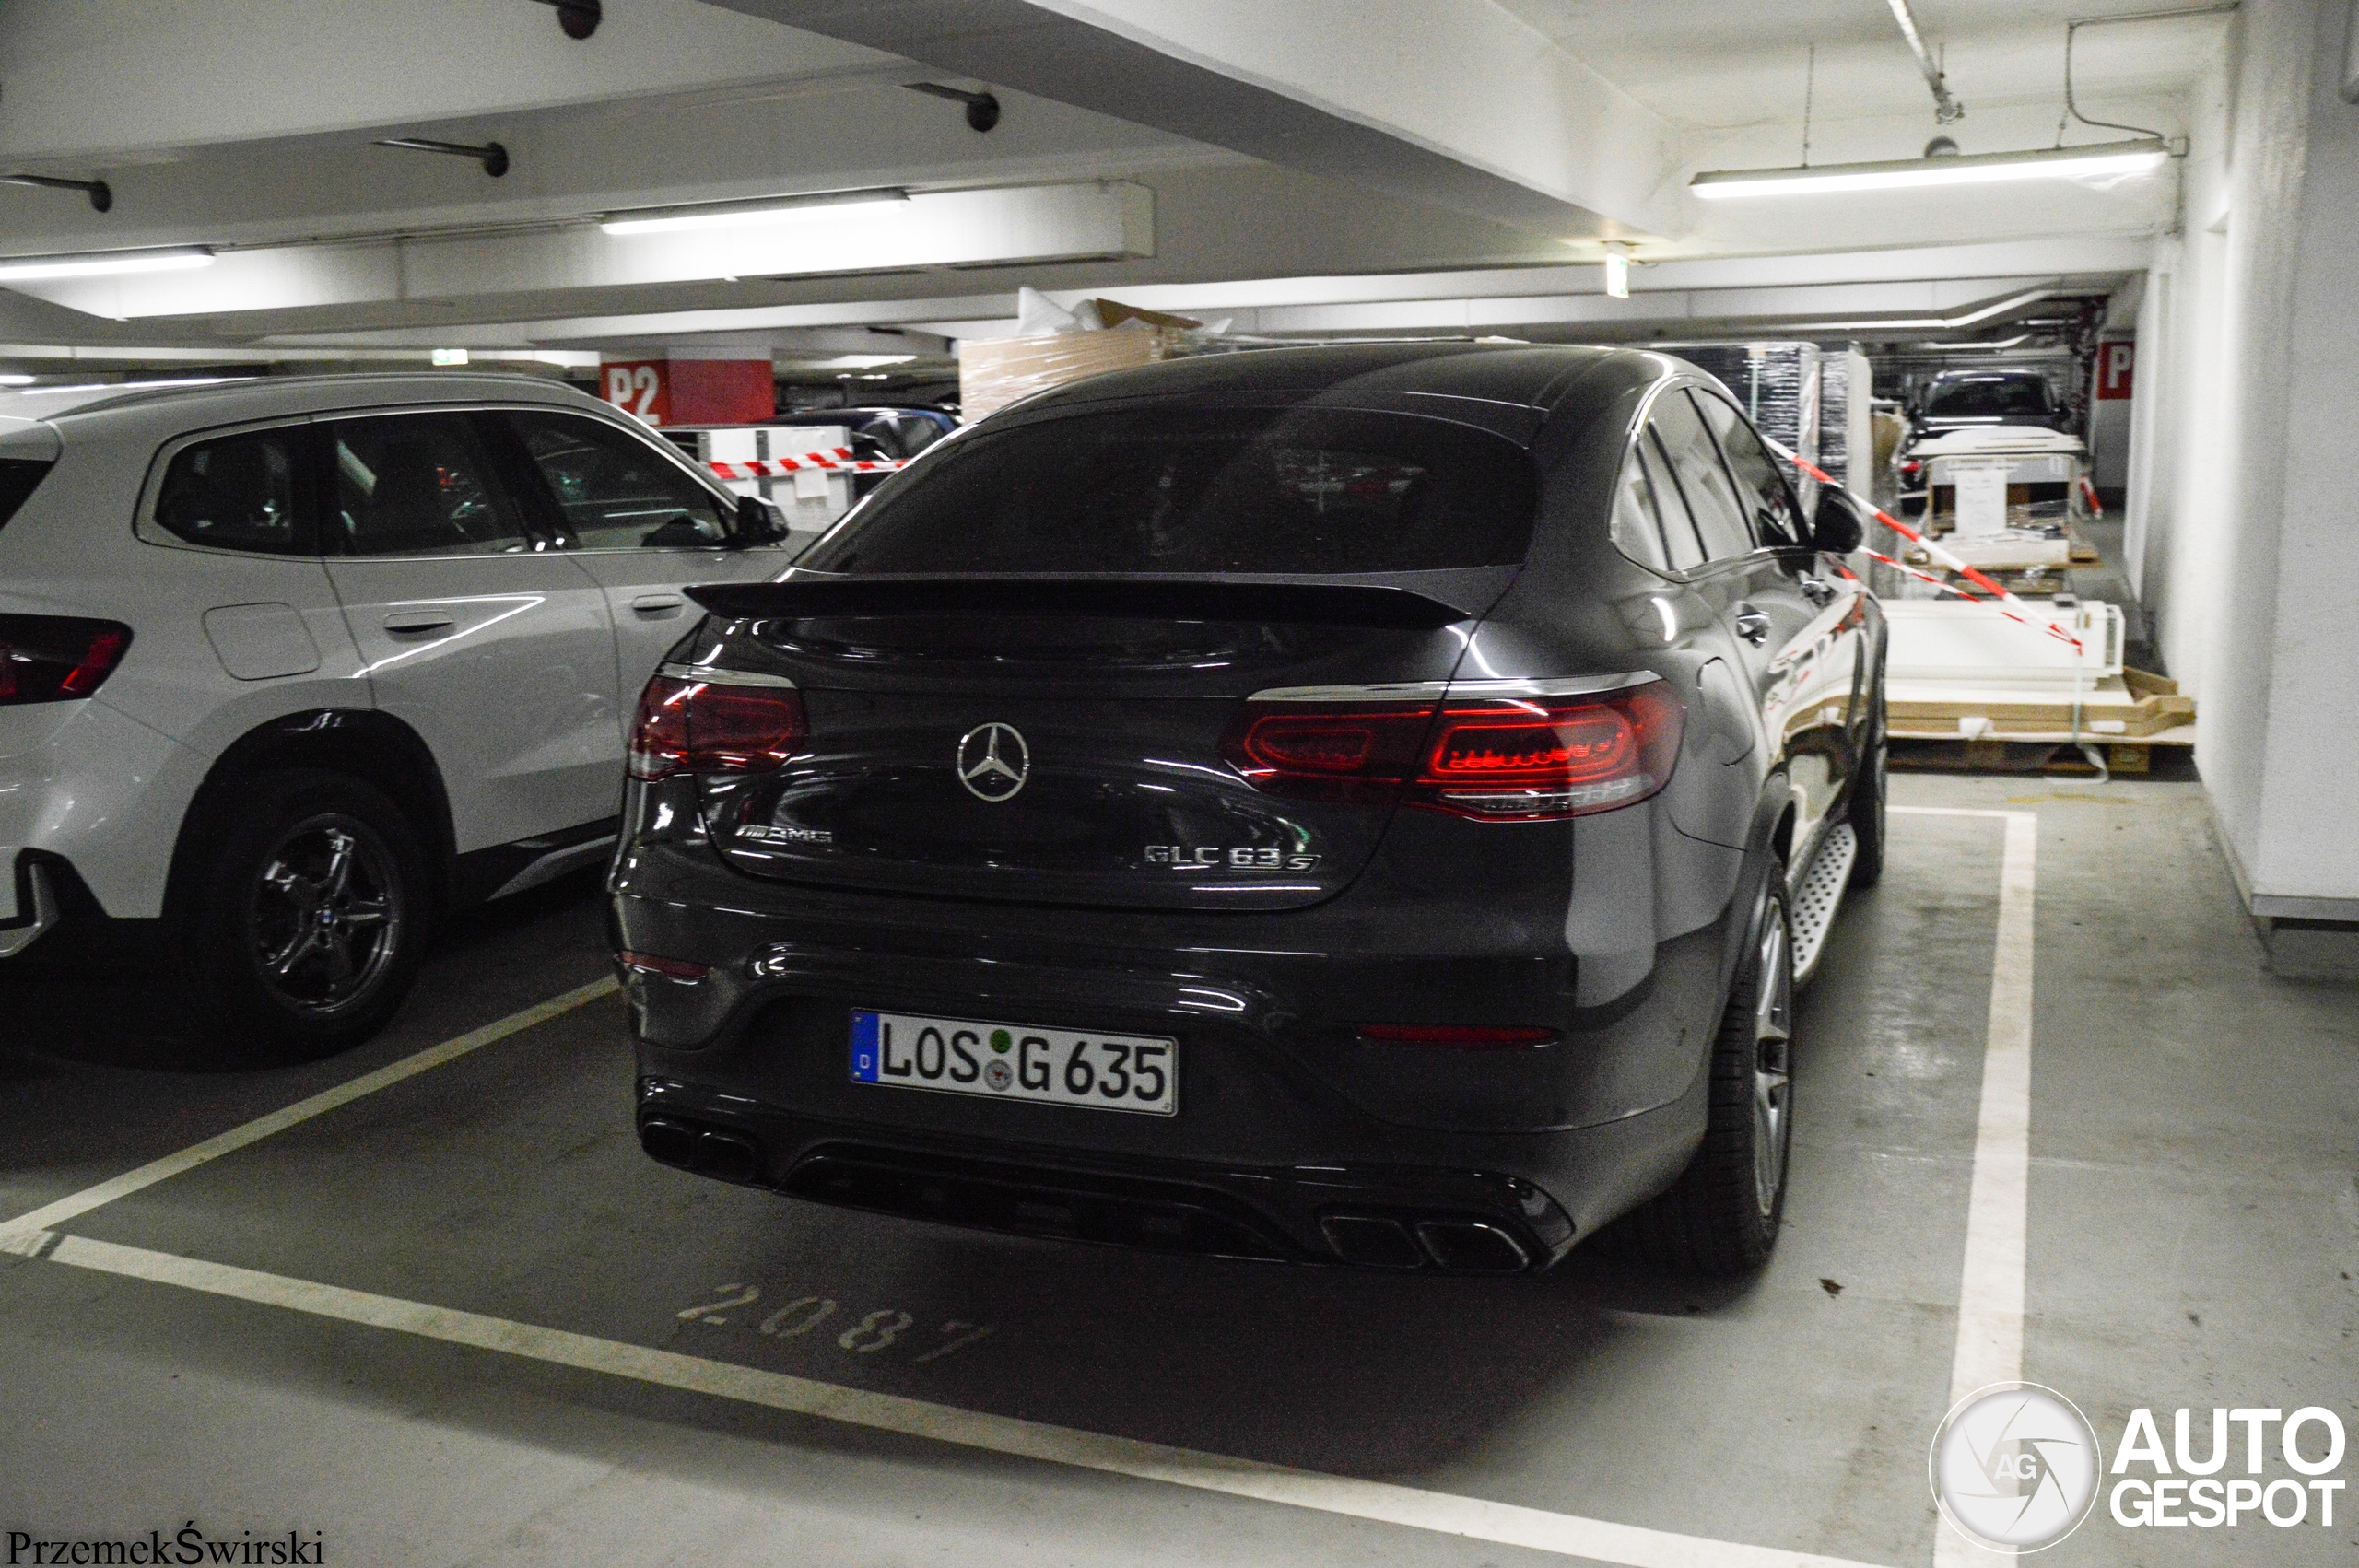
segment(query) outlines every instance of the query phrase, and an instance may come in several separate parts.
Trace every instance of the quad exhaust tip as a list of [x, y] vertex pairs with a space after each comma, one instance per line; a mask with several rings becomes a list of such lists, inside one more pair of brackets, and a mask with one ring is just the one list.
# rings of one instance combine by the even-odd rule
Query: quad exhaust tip
[[640, 1135], [643, 1151], [656, 1161], [718, 1179], [742, 1184], [756, 1183], [761, 1164], [758, 1145], [746, 1135], [659, 1117], [640, 1123]]
[[1339, 1259], [1357, 1266], [1401, 1270], [1431, 1268], [1451, 1273], [1512, 1273], [1530, 1267], [1531, 1254], [1510, 1231], [1482, 1221], [1456, 1218], [1436, 1218], [1407, 1222], [1389, 1216], [1337, 1214], [1321, 1219], [1321, 1231]]

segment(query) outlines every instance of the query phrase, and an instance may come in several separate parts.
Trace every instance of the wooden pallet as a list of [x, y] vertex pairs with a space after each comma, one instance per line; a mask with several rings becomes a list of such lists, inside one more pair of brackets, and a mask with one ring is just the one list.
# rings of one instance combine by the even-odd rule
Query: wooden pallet
[[2095, 774], [2096, 769], [2080, 750], [2081, 743], [2095, 748], [2104, 758], [2107, 771], [2119, 775], [2152, 773], [2157, 759], [2191, 755], [2195, 731], [2189, 725], [2153, 735], [2128, 739], [2085, 735], [2078, 745], [2067, 733], [2003, 735], [1967, 741], [1955, 734], [1893, 730], [1889, 734], [1889, 764], [1895, 768], [1929, 771], [2011, 773], [2043, 772]]

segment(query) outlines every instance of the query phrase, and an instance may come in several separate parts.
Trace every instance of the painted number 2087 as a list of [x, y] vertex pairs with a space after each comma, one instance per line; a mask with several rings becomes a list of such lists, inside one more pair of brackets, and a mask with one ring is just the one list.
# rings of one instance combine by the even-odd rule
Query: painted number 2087
[[715, 1288], [714, 1300], [690, 1305], [675, 1314], [681, 1322], [750, 1327], [760, 1335], [780, 1339], [800, 1339], [824, 1329], [840, 1350], [863, 1356], [893, 1350], [921, 1352], [909, 1358], [913, 1365], [932, 1362], [991, 1335], [995, 1327], [950, 1318], [931, 1333], [916, 1329], [912, 1313], [885, 1306], [856, 1316], [842, 1309], [837, 1300], [815, 1294], [801, 1295], [759, 1314], [750, 1309], [767, 1305], [759, 1286], [734, 1282]]

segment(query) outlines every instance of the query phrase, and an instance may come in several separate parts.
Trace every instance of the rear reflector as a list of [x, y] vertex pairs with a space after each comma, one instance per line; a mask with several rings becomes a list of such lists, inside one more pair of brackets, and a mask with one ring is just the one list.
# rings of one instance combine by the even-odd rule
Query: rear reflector
[[0, 614], [0, 706], [79, 700], [92, 696], [120, 663], [132, 640], [131, 628], [119, 623], [77, 617]]
[[703, 979], [710, 973], [710, 966], [701, 963], [647, 954], [623, 949], [616, 954], [617, 965], [627, 971], [657, 976], [670, 979], [691, 983]]
[[1368, 701], [1311, 706], [1291, 701], [1250, 701], [1223, 741], [1223, 755], [1249, 782], [1268, 794], [1368, 805], [1409, 804], [1485, 821], [1555, 820], [1611, 810], [1648, 798], [1667, 783], [1679, 752], [1684, 710], [1666, 683], [1657, 680], [1636, 687], [1568, 696], [1483, 696], [1440, 702]]
[[642, 691], [630, 736], [628, 766], [631, 777], [651, 781], [679, 774], [739, 775], [775, 771], [788, 761], [810, 732], [800, 694], [790, 686], [744, 685], [657, 674]]
[[1460, 1048], [1496, 1048], [1543, 1046], [1560, 1037], [1554, 1028], [1531, 1026], [1408, 1024], [1370, 1024], [1356, 1026], [1358, 1038], [1374, 1043], [1402, 1044]]

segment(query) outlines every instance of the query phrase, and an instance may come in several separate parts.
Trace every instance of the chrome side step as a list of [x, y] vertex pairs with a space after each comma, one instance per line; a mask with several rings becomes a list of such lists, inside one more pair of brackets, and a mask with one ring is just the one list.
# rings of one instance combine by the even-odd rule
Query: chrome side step
[[1848, 821], [1829, 830], [1805, 874], [1792, 890], [1790, 901], [1790, 918], [1794, 951], [1794, 981], [1798, 985], [1809, 978], [1824, 951], [1825, 941], [1843, 900], [1859, 846], [1855, 829]]

